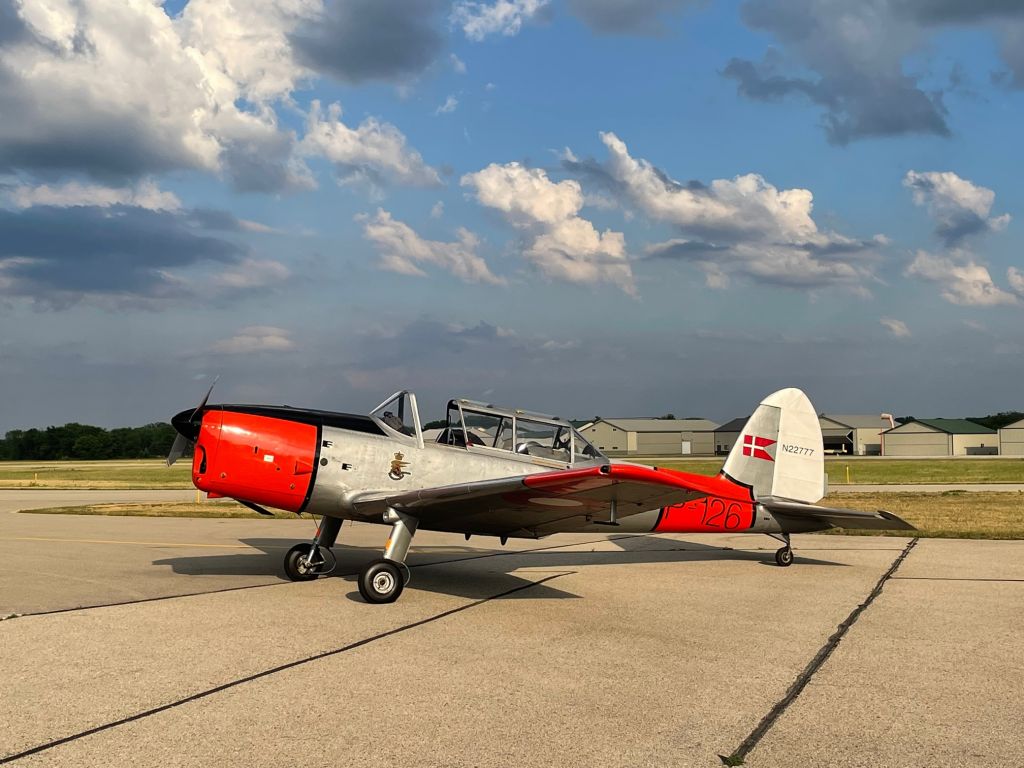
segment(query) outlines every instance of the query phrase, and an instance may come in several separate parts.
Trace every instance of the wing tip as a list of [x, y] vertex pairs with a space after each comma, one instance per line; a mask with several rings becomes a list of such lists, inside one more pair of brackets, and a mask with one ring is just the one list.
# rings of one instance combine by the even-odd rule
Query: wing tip
[[918, 529], [912, 524], [893, 513], [883, 510], [878, 510], [878, 515], [885, 520], [900, 524], [894, 529], [918, 531]]

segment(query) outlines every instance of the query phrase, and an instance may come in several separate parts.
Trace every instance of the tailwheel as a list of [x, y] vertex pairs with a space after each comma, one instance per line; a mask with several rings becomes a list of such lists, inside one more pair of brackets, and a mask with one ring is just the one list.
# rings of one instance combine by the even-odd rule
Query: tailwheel
[[789, 567], [793, 562], [793, 552], [790, 546], [787, 545], [777, 550], [775, 557], [776, 563], [781, 567]]
[[404, 588], [406, 581], [399, 568], [399, 563], [386, 559], [380, 559], [372, 562], [363, 568], [359, 575], [358, 582], [358, 588], [361, 595], [368, 603], [377, 604], [391, 603], [398, 599]]
[[328, 567], [328, 562], [325, 556], [330, 550], [313, 544], [302, 543], [294, 546], [286, 554], [284, 560], [284, 571], [287, 578], [292, 581], [308, 581], [313, 580], [333, 569], [333, 564]]

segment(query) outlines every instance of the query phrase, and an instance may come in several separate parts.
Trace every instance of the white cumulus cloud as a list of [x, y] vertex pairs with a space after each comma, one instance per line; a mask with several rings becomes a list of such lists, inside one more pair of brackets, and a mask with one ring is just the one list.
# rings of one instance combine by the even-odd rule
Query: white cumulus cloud
[[461, 0], [454, 5], [451, 17], [453, 23], [462, 29], [467, 38], [476, 41], [481, 41], [490, 35], [499, 34], [510, 36], [518, 34], [524, 23], [529, 21], [548, 5], [549, 0], [497, 0], [493, 3], [475, 2]]
[[880, 318], [880, 324], [885, 327], [889, 334], [895, 338], [910, 338], [912, 335], [905, 322], [900, 320], [886, 317]]
[[935, 255], [922, 250], [918, 251], [914, 259], [905, 271], [907, 275], [921, 278], [939, 285], [944, 299], [954, 304], [968, 306], [993, 306], [1019, 303], [1018, 297], [995, 284], [987, 267], [976, 262], [973, 256], [964, 252], [955, 252], [946, 256]]
[[281, 283], [289, 279], [292, 272], [282, 263], [274, 260], [266, 259], [244, 258], [237, 264], [221, 272], [212, 279], [212, 286], [219, 290], [227, 290], [240, 291], [273, 286]]
[[590, 221], [577, 215], [584, 204], [581, 185], [576, 180], [551, 181], [543, 170], [527, 168], [515, 162], [502, 165], [493, 163], [480, 171], [462, 176], [461, 184], [472, 189], [480, 203], [500, 211], [511, 224], [527, 233], [531, 238], [524, 251], [524, 256], [549, 277], [579, 283], [610, 282], [631, 295], [635, 293], [632, 271], [626, 253], [624, 235], [610, 230], [599, 232]]
[[677, 182], [645, 159], [632, 157], [625, 143], [613, 133], [601, 133], [609, 158], [603, 166], [593, 161], [580, 162], [570, 151], [565, 154], [565, 166], [610, 186], [622, 205], [637, 211], [653, 221], [668, 224], [686, 235], [647, 247], [651, 257], [690, 261], [703, 271], [708, 286], [722, 289], [730, 283], [731, 274], [740, 274], [760, 282], [806, 288], [843, 286], [857, 293], [866, 293], [865, 283], [873, 277], [872, 263], [876, 249], [887, 241], [879, 235], [870, 240], [859, 240], [834, 232], [820, 230], [812, 217], [813, 195], [808, 189], [779, 189], [755, 173], [709, 182]]
[[[287, 34], [320, 0], [261, 0], [237, 5], [224, 0], [192, 0], [177, 19], [170, 18], [160, 4], [146, 0], [79, 0], [75, 2], [17, 3], [19, 17], [31, 33], [0, 49], [0, 67], [6, 74], [0, 82], [0, 164], [32, 168], [59, 166], [98, 175], [129, 176], [178, 168], [192, 168], [222, 173], [244, 188], [309, 186], [309, 177], [291, 163], [292, 134], [280, 129], [271, 101], [285, 96], [306, 73], [289, 58]], [[262, 161], [257, 173], [243, 161], [255, 156]]]
[[240, 329], [234, 336], [219, 341], [210, 346], [210, 351], [218, 354], [233, 355], [250, 354], [264, 352], [280, 352], [292, 350], [296, 347], [287, 330], [271, 326], [251, 326]]
[[353, 129], [342, 122], [342, 110], [340, 104], [332, 103], [325, 114], [318, 99], [311, 103], [305, 135], [301, 143], [301, 151], [305, 154], [323, 156], [334, 165], [340, 183], [365, 182], [376, 185], [383, 181], [392, 181], [415, 186], [434, 186], [441, 184], [438, 172], [426, 164], [418, 152], [407, 146], [406, 137], [393, 125], [369, 117]]
[[911, 170], [904, 176], [903, 184], [912, 191], [914, 201], [917, 205], [926, 206], [931, 216], [936, 220], [936, 232], [949, 245], [954, 245], [968, 236], [990, 231], [997, 231], [1006, 227], [1010, 220], [1009, 214], [992, 217], [990, 213], [995, 199], [994, 191], [962, 178], [953, 172], [918, 172]]
[[[394, 126], [371, 119], [352, 130], [340, 123], [340, 112], [324, 117], [316, 104], [306, 126], [314, 132], [302, 143], [296, 132], [281, 125], [277, 110], [283, 105], [294, 109], [293, 93], [316, 78], [308, 52], [296, 52], [297, 40], [325, 19], [325, 0], [190, 0], [174, 18], [155, 0], [63, 0], [43, 3], [16, 1], [12, 21], [25, 31], [4, 39], [0, 57], [0, 171], [86, 174], [101, 180], [128, 179], [179, 169], [194, 169], [221, 175], [240, 190], [268, 192], [316, 187], [304, 157], [322, 154], [341, 168], [343, 177], [369, 176], [402, 184], [437, 183], [437, 177]], [[366, 23], [383, 28], [388, 20], [375, 17]]]
[[466, 282], [501, 284], [505, 281], [492, 273], [484, 259], [478, 255], [479, 239], [471, 232], [463, 228], [457, 230], [458, 240], [451, 242], [426, 240], [405, 223], [394, 219], [389, 212], [378, 209], [375, 215], [359, 217], [363, 224], [364, 235], [375, 247], [381, 255], [380, 265], [382, 269], [408, 275], [421, 276], [426, 275], [419, 265], [432, 265], [446, 270]]
[[449, 95], [446, 99], [444, 103], [439, 106], [435, 109], [435, 115], [445, 114], [449, 114], [453, 112], [457, 109], [459, 102], [457, 98], [453, 95]]
[[177, 211], [181, 209], [181, 202], [175, 194], [161, 190], [153, 180], [144, 180], [132, 186], [120, 187], [111, 187], [74, 181], [56, 185], [20, 185], [9, 190], [6, 195], [15, 207], [25, 209], [36, 205], [59, 207], [89, 206], [102, 207], [125, 205], [158, 211]]
[[1012, 290], [1021, 298], [1024, 299], [1024, 272], [1012, 266], [1008, 268], [1007, 275], [1008, 281]]

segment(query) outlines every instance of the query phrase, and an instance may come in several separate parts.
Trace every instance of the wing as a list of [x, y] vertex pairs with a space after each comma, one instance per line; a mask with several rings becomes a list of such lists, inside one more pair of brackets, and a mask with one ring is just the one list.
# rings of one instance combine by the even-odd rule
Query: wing
[[357, 514], [369, 518], [382, 514], [389, 506], [418, 518], [423, 526], [436, 530], [512, 536], [535, 537], [573, 526], [575, 518], [581, 525], [589, 520], [607, 520], [614, 504], [617, 517], [621, 518], [709, 495], [750, 502], [749, 490], [719, 477], [709, 477], [635, 465], [611, 464], [431, 488], [396, 494], [380, 494], [355, 500], [353, 505]]
[[804, 521], [811, 520], [823, 522], [835, 527], [853, 529], [906, 530], [917, 530], [912, 524], [889, 512], [880, 510], [876, 512], [871, 512], [829, 507], [763, 498], [758, 502], [778, 518], [793, 518]]

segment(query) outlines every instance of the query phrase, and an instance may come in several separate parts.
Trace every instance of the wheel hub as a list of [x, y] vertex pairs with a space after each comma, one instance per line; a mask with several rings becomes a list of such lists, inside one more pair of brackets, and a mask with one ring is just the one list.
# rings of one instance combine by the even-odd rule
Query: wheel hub
[[376, 591], [381, 594], [386, 594], [395, 588], [395, 580], [391, 573], [385, 572], [379, 572], [373, 578], [372, 583], [375, 590]]

